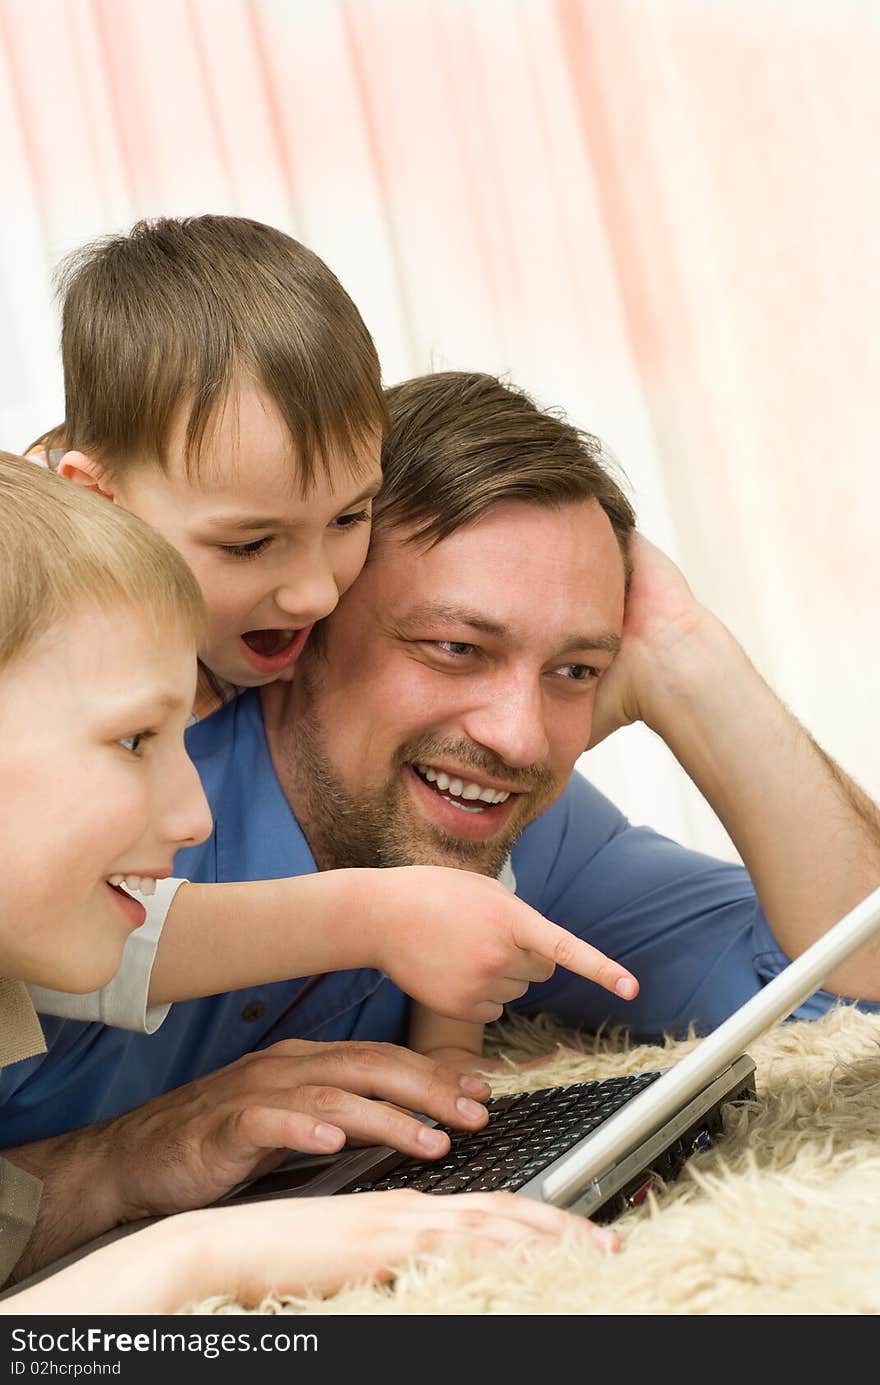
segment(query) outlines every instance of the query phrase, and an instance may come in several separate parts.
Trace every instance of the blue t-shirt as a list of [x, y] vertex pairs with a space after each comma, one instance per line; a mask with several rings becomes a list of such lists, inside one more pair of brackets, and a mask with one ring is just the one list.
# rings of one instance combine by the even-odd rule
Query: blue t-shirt
[[[626, 1002], [559, 967], [548, 982], [534, 985], [511, 1009], [531, 1014], [546, 1012], [588, 1030], [621, 1024], [641, 1039], [713, 1029], [786, 965], [743, 868], [687, 849], [647, 828], [634, 826], [577, 772], [559, 801], [524, 831], [511, 856], [519, 897], [632, 970], [642, 985], [637, 1000]], [[42, 1016], [48, 1052], [10, 1066], [0, 1074], [0, 1148], [15, 1145], [109, 1118], [283, 1038], [406, 1042], [410, 1002], [387, 976], [368, 968], [266, 985], [174, 1005], [161, 1028], [151, 1035]], [[206, 843], [177, 853], [174, 875], [199, 882], [269, 879], [314, 872], [314, 859], [275, 774], [265, 737], [258, 692], [248, 692], [187, 731], [188, 748], [200, 772], [214, 817], [214, 830]], [[840, 998], [820, 991], [795, 1012], [800, 1019], [819, 1016]]]

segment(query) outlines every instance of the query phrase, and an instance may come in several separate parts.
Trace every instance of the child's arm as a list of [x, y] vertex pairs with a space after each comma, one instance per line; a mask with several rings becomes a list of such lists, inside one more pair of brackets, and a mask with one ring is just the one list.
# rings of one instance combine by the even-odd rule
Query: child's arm
[[483, 1057], [483, 1025], [448, 1019], [417, 1003], [412, 1004], [407, 1047], [445, 1066], [451, 1063], [458, 1070], [479, 1072], [496, 1070], [500, 1065]]
[[345, 1284], [388, 1280], [412, 1256], [432, 1256], [465, 1243], [473, 1253], [500, 1252], [522, 1241], [533, 1247], [551, 1248], [567, 1235], [575, 1246], [589, 1238], [602, 1250], [619, 1249], [617, 1234], [554, 1207], [508, 1193], [467, 1194], [441, 1198], [408, 1190], [332, 1197], [292, 1199], [181, 1213], [98, 1249], [0, 1304], [0, 1315], [171, 1314], [216, 1295], [229, 1295], [235, 1303], [256, 1308], [267, 1295], [331, 1293]]
[[632, 974], [588, 944], [549, 921], [494, 880], [464, 870], [425, 866], [385, 868], [333, 870], [271, 881], [213, 884], [185, 884], [175, 894], [158, 947], [149, 990], [150, 1004], [178, 1001], [285, 979], [359, 967], [373, 967], [388, 974], [408, 996], [451, 1018], [481, 1024], [499, 1018], [506, 1003], [523, 995], [531, 982], [548, 980], [558, 963], [629, 999], [638, 994], [638, 984]]
[[81, 997], [30, 986], [33, 1004], [42, 1013], [151, 1032], [161, 1023], [169, 1003], [330, 971], [369, 966], [388, 974], [409, 996], [445, 1016], [478, 1025], [498, 1018], [505, 1003], [522, 995], [531, 981], [547, 980], [557, 962], [631, 998], [639, 989], [631, 974], [582, 941], [549, 922], [497, 882], [467, 871], [434, 866], [365, 870], [337, 870], [259, 882], [197, 884], [172, 880], [158, 881], [156, 895], [145, 901], [149, 919], [128, 939], [118, 975], [103, 989]]
[[414, 1003], [412, 1007], [407, 1043], [408, 1048], [445, 1067], [474, 1074], [486, 1075], [489, 1082], [493, 1073], [523, 1072], [543, 1066], [559, 1058], [562, 1047], [557, 1041], [550, 1052], [531, 1059], [518, 1061], [515, 1065], [508, 1059], [492, 1059], [482, 1055], [484, 1026], [450, 1020]]

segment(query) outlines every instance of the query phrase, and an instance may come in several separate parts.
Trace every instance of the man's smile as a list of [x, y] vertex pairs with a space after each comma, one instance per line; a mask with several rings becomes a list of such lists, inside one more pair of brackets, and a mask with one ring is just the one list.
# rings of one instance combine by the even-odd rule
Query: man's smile
[[522, 793], [497, 786], [480, 777], [475, 777], [472, 771], [460, 771], [419, 762], [406, 765], [408, 781], [420, 811], [450, 835], [473, 841], [486, 840], [504, 828], [523, 797]]
[[468, 802], [495, 805], [505, 802], [513, 791], [494, 787], [483, 782], [472, 779], [463, 773], [459, 775], [452, 769], [448, 771], [430, 765], [418, 764], [414, 767], [419, 775], [435, 786], [438, 791], [453, 798], [459, 798]]

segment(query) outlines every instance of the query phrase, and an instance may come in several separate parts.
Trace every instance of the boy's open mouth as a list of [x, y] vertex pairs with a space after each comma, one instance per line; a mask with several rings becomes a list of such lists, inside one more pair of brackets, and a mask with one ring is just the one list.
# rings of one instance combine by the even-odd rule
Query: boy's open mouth
[[246, 632], [241, 638], [253, 652], [264, 658], [271, 658], [287, 648], [293, 640], [298, 631], [279, 629], [266, 629]]
[[[120, 884], [115, 884], [107, 879], [106, 884], [119, 903], [132, 928], [138, 928], [145, 922], [147, 916], [145, 906], [130, 893]], [[155, 890], [155, 881], [149, 881], [151, 885]], [[114, 876], [114, 881], [120, 878]], [[153, 893], [148, 888], [147, 893]], [[134, 888], [130, 884], [129, 889]]]
[[258, 629], [244, 632], [240, 638], [248, 663], [260, 673], [276, 673], [292, 664], [298, 657], [312, 628], [310, 624], [300, 628], [280, 628]]

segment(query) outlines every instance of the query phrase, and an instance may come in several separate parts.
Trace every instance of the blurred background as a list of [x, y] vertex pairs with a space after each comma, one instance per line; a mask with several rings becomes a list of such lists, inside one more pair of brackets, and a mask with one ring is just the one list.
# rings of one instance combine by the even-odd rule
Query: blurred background
[[[503, 375], [603, 439], [623, 467], [642, 530], [680, 562], [698, 596], [726, 621], [772, 686], [817, 739], [874, 797], [880, 797], [876, 720], [880, 706], [878, 425], [880, 421], [880, 195], [876, 149], [880, 118], [880, 7], [871, 0], [0, 0], [0, 313], [0, 446], [17, 451], [64, 416], [51, 271], [78, 244], [153, 214], [235, 213], [267, 221], [300, 238], [326, 260], [354, 298], [377, 342], [387, 384], [431, 369], [480, 369]], [[631, 816], [699, 849], [734, 856], [724, 830], [656, 736], [632, 727], [582, 759], [578, 766]]]

